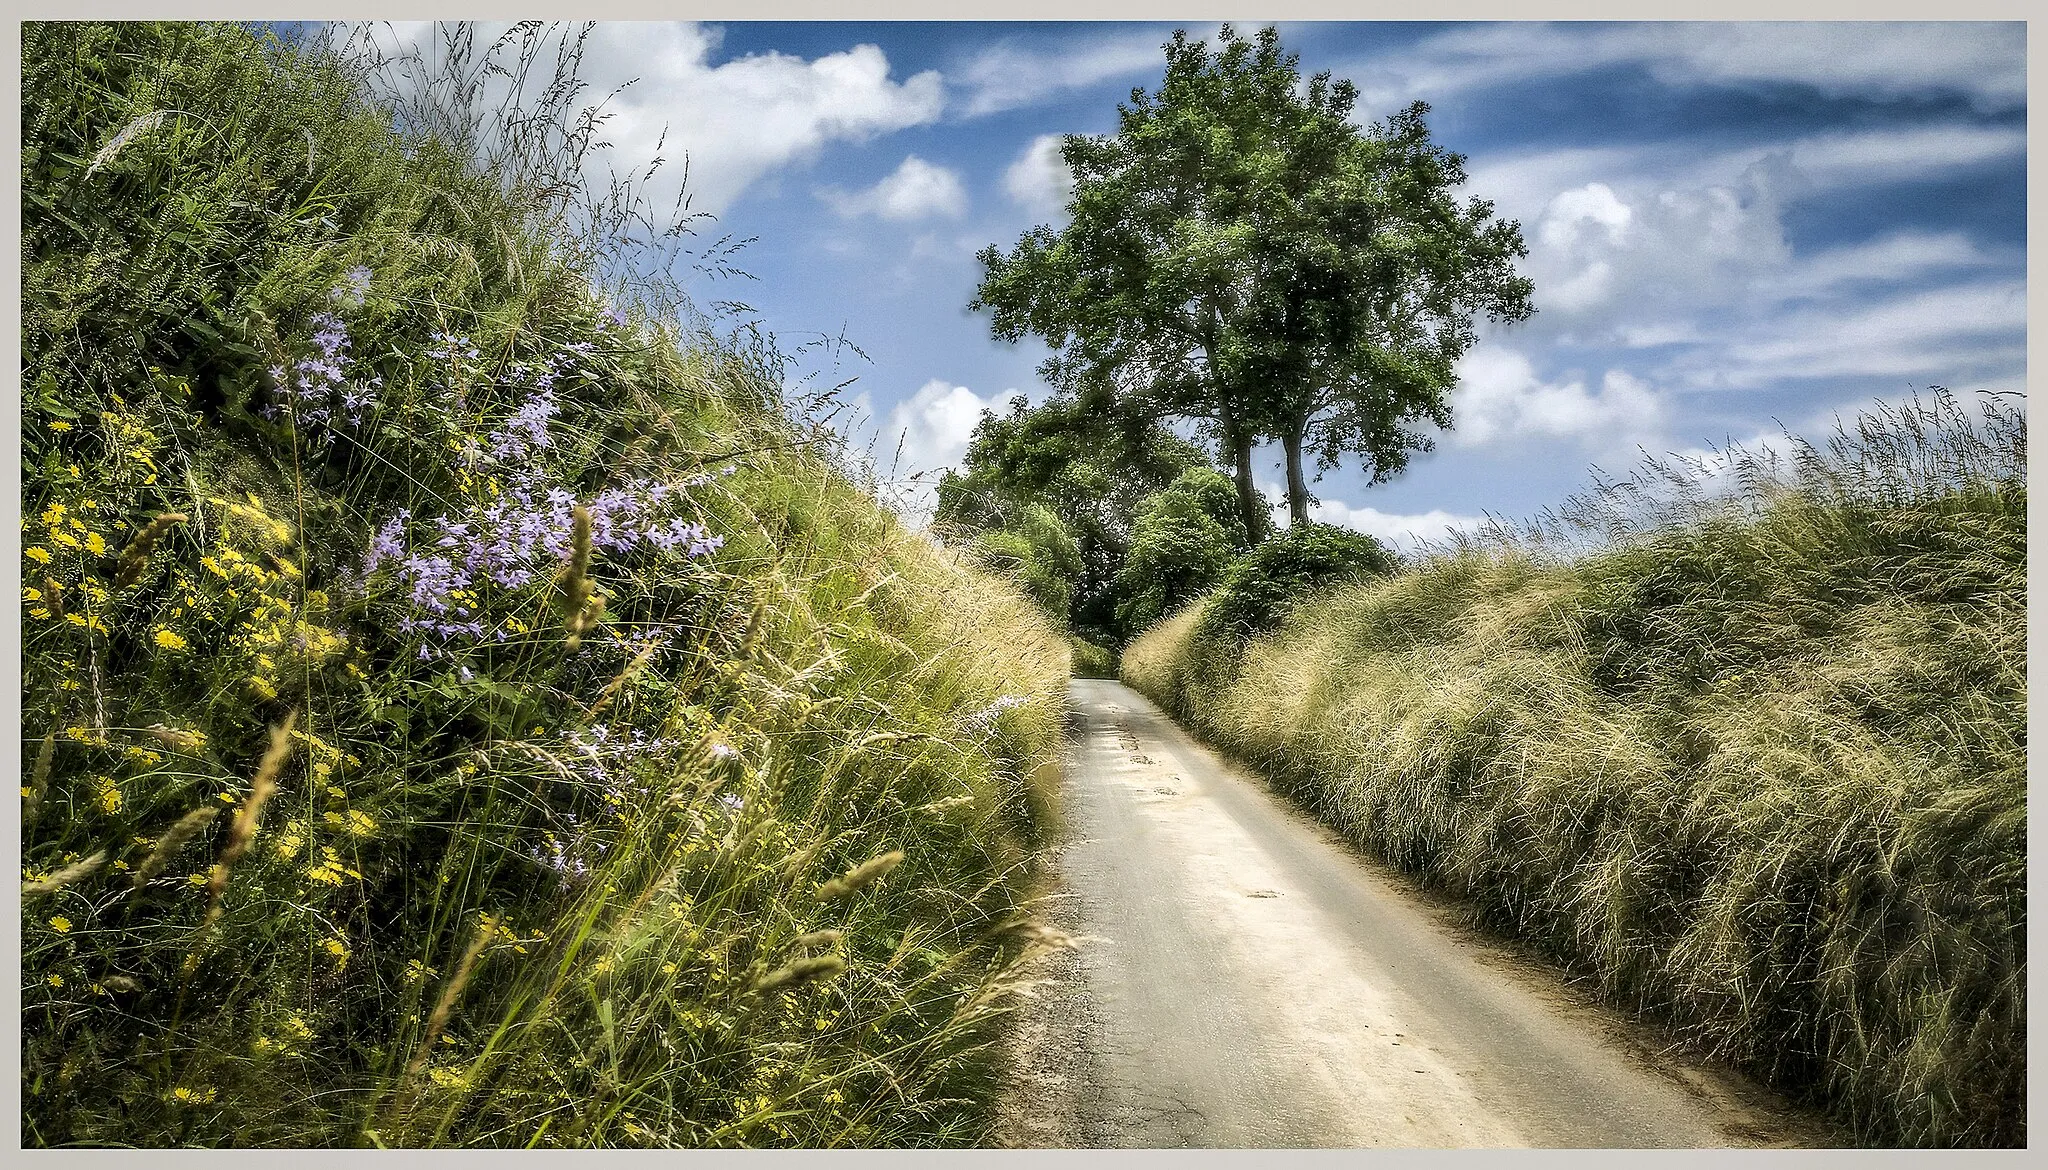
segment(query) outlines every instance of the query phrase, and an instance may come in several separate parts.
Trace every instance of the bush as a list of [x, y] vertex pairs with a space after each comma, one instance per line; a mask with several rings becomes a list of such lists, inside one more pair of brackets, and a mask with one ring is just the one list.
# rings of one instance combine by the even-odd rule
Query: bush
[[1114, 580], [1120, 597], [1115, 613], [1122, 629], [1140, 630], [1215, 586], [1232, 558], [1248, 544], [1233, 485], [1221, 474], [1207, 467], [1187, 470], [1165, 489], [1144, 500], [1134, 526], [1131, 548]]
[[22, 1131], [24, 1145], [966, 1145], [985, 1133], [995, 1082], [990, 1046], [1020, 948], [1008, 935], [1052, 806], [1067, 653], [1063, 637], [1026, 599], [891, 519], [781, 404], [786, 367], [772, 349], [724, 342], [593, 291], [599, 275], [546, 207], [481, 161], [402, 134], [338, 62], [225, 25], [24, 26], [23, 678]]
[[2026, 461], [2024, 412], [1991, 406], [1974, 418], [1942, 395], [1864, 420], [1822, 449], [1799, 448], [1790, 475], [1763, 457], [1732, 456], [1712, 491], [1678, 500], [1667, 523], [1616, 519], [1644, 498], [1632, 491], [1565, 520], [1625, 536], [1594, 552], [1565, 557], [1540, 542], [1498, 541], [1442, 551], [1396, 577], [1353, 584], [1300, 605], [1270, 634], [1237, 647], [1204, 640], [1205, 607], [1160, 624], [1124, 652], [1126, 681], [1260, 769], [1360, 845], [1466, 898], [1491, 922], [1535, 941], [1620, 1003], [1664, 1019], [1697, 1047], [1827, 1107], [1867, 1143], [1936, 1146], [2024, 1145], [2026, 1101]]
[[983, 568], [1010, 578], [1051, 617], [1064, 626], [1082, 565], [1077, 544], [1055, 514], [1041, 504], [1010, 505], [1006, 526], [978, 533], [968, 546], [971, 555]]
[[1398, 568], [1398, 560], [1371, 536], [1332, 525], [1308, 523], [1291, 527], [1256, 546], [1229, 566], [1213, 599], [1205, 607], [1200, 631], [1207, 637], [1240, 640], [1269, 631], [1280, 623], [1290, 605], [1315, 591], [1365, 576], [1390, 574]]
[[1116, 655], [1109, 650], [1075, 636], [1071, 641], [1072, 649], [1072, 676], [1080, 678], [1115, 678], [1117, 671]]

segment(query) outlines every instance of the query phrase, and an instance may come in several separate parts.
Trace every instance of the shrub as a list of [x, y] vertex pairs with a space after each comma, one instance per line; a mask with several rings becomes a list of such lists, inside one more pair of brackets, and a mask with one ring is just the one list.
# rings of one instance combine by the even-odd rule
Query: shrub
[[1072, 654], [1072, 676], [1082, 678], [1115, 678], [1117, 672], [1116, 655], [1109, 650], [1080, 638], [1071, 638]]
[[1258, 545], [1228, 566], [1213, 599], [1205, 608], [1201, 628], [1205, 637], [1242, 639], [1268, 631], [1280, 623], [1290, 605], [1314, 591], [1369, 575], [1383, 575], [1396, 571], [1398, 560], [1371, 536], [1330, 525], [1310, 523], [1293, 526]]
[[1215, 586], [1232, 558], [1248, 544], [1233, 484], [1211, 468], [1195, 468], [1182, 473], [1171, 485], [1143, 501], [1134, 528], [1131, 548], [1115, 578], [1118, 623], [1127, 630], [1140, 630]]
[[1057, 516], [1041, 504], [1011, 505], [1006, 526], [978, 533], [968, 546], [970, 555], [987, 570], [1009, 577], [1049, 615], [1064, 625], [1082, 565], [1077, 545]]

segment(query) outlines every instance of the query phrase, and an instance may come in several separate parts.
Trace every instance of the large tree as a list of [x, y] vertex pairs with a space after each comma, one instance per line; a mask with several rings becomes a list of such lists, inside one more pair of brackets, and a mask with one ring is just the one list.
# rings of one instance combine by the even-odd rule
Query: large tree
[[1242, 519], [1254, 536], [1267, 527], [1252, 477], [1252, 446], [1262, 439], [1279, 440], [1287, 456], [1290, 513], [1296, 523], [1307, 519], [1306, 454], [1328, 467], [1350, 452], [1368, 460], [1375, 482], [1397, 472], [1430, 441], [1414, 424], [1451, 425], [1447, 400], [1456, 360], [1473, 341], [1476, 313], [1513, 321], [1529, 315], [1529, 283], [1512, 266], [1526, 252], [1514, 221], [1495, 221], [1485, 200], [1458, 203], [1451, 192], [1464, 182], [1461, 158], [1430, 143], [1422, 103], [1363, 131], [1351, 121], [1356, 88], [1323, 72], [1302, 84], [1297, 62], [1270, 27], [1247, 40], [1225, 25], [1216, 50], [1178, 31], [1166, 46], [1167, 70], [1156, 95], [1134, 89], [1114, 136], [1064, 138], [1061, 154], [1074, 178], [1066, 227], [1034, 227], [1009, 251], [983, 249], [984, 277], [971, 308], [990, 310], [992, 332], [1011, 341], [1033, 333], [1053, 347], [1042, 374], [1092, 407], [1117, 413], [1201, 419], [1217, 439], [1236, 478]]

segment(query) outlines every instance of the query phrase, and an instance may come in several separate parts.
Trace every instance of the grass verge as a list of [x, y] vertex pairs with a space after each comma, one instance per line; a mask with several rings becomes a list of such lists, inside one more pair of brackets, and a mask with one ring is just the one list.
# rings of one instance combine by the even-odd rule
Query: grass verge
[[[2025, 1144], [2025, 423], [2020, 409], [1990, 405], [1980, 415], [1942, 393], [1867, 417], [1822, 449], [1797, 446], [1790, 462], [1734, 452], [1709, 480], [1650, 469], [1633, 486], [1667, 482], [1690, 493], [1660, 502], [1613, 484], [1546, 525], [1551, 539], [1473, 541], [1431, 554], [1404, 572], [1303, 600], [1275, 632], [1247, 643], [1203, 635], [1200, 605], [1159, 624], [1124, 651], [1122, 678], [1267, 776], [1366, 849], [1465, 898], [1490, 922], [1536, 942], [1619, 1003], [1672, 1024], [1696, 1046], [1826, 1107], [1870, 1144], [2008, 1146]], [[1561, 553], [1558, 539], [1567, 526], [1604, 537], [1596, 550]]]
[[445, 139], [404, 132], [342, 59], [230, 26], [45, 24], [24, 27], [22, 1134], [24, 1146], [641, 1146], [974, 1144], [984, 1136], [996, 1078], [991, 1047], [1016, 967], [1043, 938], [1019, 913], [1034, 850], [1052, 814], [1067, 642], [1026, 598], [901, 527], [840, 467], [833, 439], [786, 399], [790, 365], [769, 345], [681, 324], [612, 289], [558, 190]]

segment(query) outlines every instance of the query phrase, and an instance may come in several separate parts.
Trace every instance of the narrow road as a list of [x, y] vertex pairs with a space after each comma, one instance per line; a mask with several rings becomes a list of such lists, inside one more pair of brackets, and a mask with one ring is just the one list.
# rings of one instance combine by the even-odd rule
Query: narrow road
[[1067, 835], [1047, 916], [1082, 942], [1049, 963], [1016, 1031], [1016, 1074], [1004, 1103], [997, 1138], [1007, 1145], [1049, 1147], [1700, 1147], [1835, 1144], [1833, 1130], [1741, 1078], [1654, 1055], [1654, 1037], [1564, 987], [1556, 973], [1458, 924], [1453, 915], [1197, 744], [1139, 694], [1110, 680], [1074, 680], [1065, 783]]

